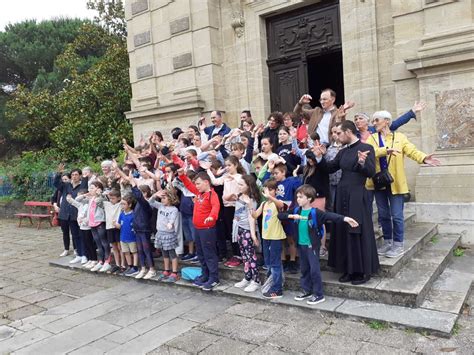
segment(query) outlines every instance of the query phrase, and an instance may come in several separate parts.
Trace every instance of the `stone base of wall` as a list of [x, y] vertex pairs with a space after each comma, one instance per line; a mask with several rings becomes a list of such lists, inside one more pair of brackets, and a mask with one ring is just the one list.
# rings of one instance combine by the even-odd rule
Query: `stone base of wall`
[[438, 224], [438, 230], [440, 233], [453, 234], [462, 234], [462, 243], [467, 244], [474, 245], [474, 202], [468, 203], [428, 203], [412, 202], [406, 204], [406, 209], [416, 213], [416, 222], [429, 222]]

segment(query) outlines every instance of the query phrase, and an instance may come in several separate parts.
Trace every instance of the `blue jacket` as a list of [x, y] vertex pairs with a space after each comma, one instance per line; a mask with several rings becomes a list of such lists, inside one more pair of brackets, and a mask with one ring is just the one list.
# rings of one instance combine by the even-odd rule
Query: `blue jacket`
[[147, 233], [151, 233], [152, 229], [151, 222], [152, 212], [152, 208], [148, 202], [144, 197], [141, 191], [135, 185], [132, 189], [132, 195], [136, 198], [137, 202], [135, 207], [134, 212], [133, 228], [135, 232]]
[[[230, 133], [231, 130], [224, 122], [223, 125], [221, 129], [219, 130], [218, 134], [222, 136], [224, 136], [229, 133]], [[215, 127], [215, 125], [211, 125], [213, 126], [207, 127], [204, 130], [204, 131], [208, 136], [209, 141], [212, 137], [212, 132], [214, 131]]]

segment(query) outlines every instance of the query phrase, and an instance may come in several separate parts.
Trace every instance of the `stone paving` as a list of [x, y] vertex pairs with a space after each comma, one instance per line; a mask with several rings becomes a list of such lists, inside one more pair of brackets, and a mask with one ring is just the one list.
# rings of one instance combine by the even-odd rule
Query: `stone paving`
[[[231, 297], [205, 294], [201, 290], [164, 285], [153, 285], [128, 279], [96, 275], [48, 266], [48, 261], [56, 258], [63, 248], [59, 229], [16, 228], [15, 221], [1, 220], [0, 225], [0, 353], [37, 354], [97, 354], [108, 353], [141, 354], [182, 354], [191, 353], [214, 354], [343, 353], [451, 353], [474, 354], [474, 317], [472, 307], [467, 306], [459, 320], [455, 335], [449, 339], [388, 327], [378, 323], [363, 323], [307, 311], [303, 309], [251, 302], [240, 303]], [[471, 294], [468, 304], [473, 306], [474, 298]]]

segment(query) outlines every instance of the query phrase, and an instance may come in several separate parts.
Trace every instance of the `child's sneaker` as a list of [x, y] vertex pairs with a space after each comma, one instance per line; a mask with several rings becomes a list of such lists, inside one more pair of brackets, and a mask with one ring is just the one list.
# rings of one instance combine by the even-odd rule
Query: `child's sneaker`
[[263, 294], [264, 299], [265, 298], [268, 299], [278, 299], [283, 297], [283, 292], [281, 291], [276, 292], [274, 291], [269, 291]]
[[147, 271], [145, 268], [142, 268], [139, 273], [135, 276], [135, 279], [141, 279], [146, 275]]
[[211, 291], [220, 284], [219, 283], [218, 281], [211, 282], [209, 281], [203, 285], [202, 288], [203, 291]]
[[63, 257], [64, 257], [68, 255], [69, 254], [69, 250], [65, 250], [58, 256]]
[[99, 262], [92, 268], [91, 267], [91, 272], [96, 272], [100, 270], [103, 266], [103, 264]]
[[244, 278], [244, 279], [239, 282], [234, 284], [234, 287], [239, 288], [245, 288], [249, 285], [251, 281]]
[[233, 268], [240, 266], [242, 262], [238, 257], [233, 257], [228, 261], [227, 261], [224, 265], [228, 267]]
[[199, 259], [197, 255], [195, 255], [187, 261], [192, 262], [190, 263], [195, 264], [199, 263]]
[[205, 279], [201, 276], [197, 277], [193, 282], [193, 285], [199, 287], [203, 288], [202, 287], [209, 281], [206, 279]]
[[187, 254], [181, 257], [182, 262], [183, 261], [187, 261], [195, 256], [192, 254]]
[[138, 268], [132, 267], [131, 267], [123, 274], [126, 276], [136, 276], [139, 272]]
[[82, 256], [81, 260], [81, 264], [83, 265], [89, 262], [88, 261], [88, 260], [86, 256]]
[[170, 273], [170, 272], [166, 270], [164, 271], [159, 275], [158, 280], [162, 281], [163, 280], [164, 280], [169, 277]]
[[252, 280], [251, 280], [249, 285], [244, 289], [244, 292], [254, 292], [260, 288], [260, 284], [259, 283]]
[[180, 277], [176, 274], [178, 273], [172, 273], [164, 280], [163, 280], [164, 282], [175, 283], [179, 278]]
[[150, 279], [156, 276], [156, 274], [157, 274], [155, 270], [149, 270], [147, 274], [142, 278], [145, 279]]
[[78, 256], [75, 257], [71, 260], [68, 262], [71, 264], [78, 263], [82, 261], [82, 257]]
[[120, 271], [121, 270], [119, 266], [115, 265], [113, 265], [109, 272], [111, 274], [118, 274]]
[[90, 270], [91, 269], [96, 265], [97, 265], [97, 261], [91, 260], [93, 261], [91, 261], [84, 266], [85, 268]]
[[112, 268], [110, 264], [106, 262], [99, 271], [99, 272], [103, 273], [108, 271], [112, 269], [110, 268]]
[[312, 296], [306, 303], [309, 305], [315, 305], [324, 302], [325, 300], [324, 296]]
[[314, 295], [310, 292], [303, 291], [301, 293], [294, 297], [294, 300], [299, 301], [303, 301], [303, 300], [311, 298]]

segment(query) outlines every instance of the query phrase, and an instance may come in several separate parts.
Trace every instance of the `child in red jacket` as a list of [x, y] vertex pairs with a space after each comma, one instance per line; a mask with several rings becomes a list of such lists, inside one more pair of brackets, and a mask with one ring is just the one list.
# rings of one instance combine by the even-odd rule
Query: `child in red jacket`
[[220, 209], [220, 205], [218, 197], [216, 193], [211, 187], [211, 181], [207, 173], [203, 172], [198, 173], [194, 179], [194, 183], [184, 174], [184, 170], [180, 168], [178, 176], [188, 190], [196, 196], [194, 199], [193, 220], [193, 224], [195, 228], [195, 241], [198, 258], [201, 264], [202, 274], [194, 280], [194, 285], [200, 287], [205, 291], [210, 291], [219, 284], [218, 266], [216, 223]]

